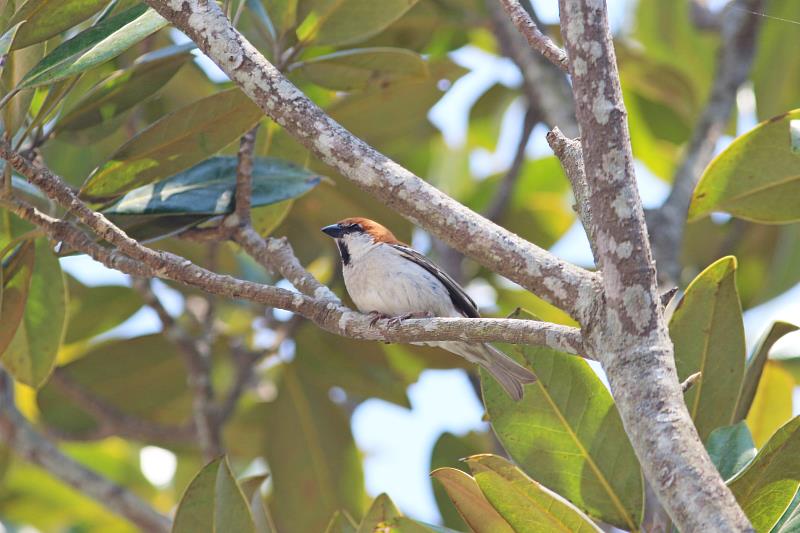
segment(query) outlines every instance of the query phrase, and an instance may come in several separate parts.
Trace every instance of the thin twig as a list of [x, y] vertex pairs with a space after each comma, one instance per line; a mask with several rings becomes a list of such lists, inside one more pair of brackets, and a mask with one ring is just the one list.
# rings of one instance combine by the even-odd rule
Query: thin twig
[[539, 120], [537, 111], [533, 108], [529, 107], [525, 115], [521, 134], [511, 166], [507, 171], [496, 190], [488, 206], [483, 213], [486, 218], [496, 223], [502, 216], [505, 211], [521, 172], [525, 158], [525, 151], [532, 132], [534, 127]]
[[552, 63], [560, 69], [566, 72], [568, 68], [567, 55], [565, 51], [559, 47], [547, 36], [540, 31], [538, 27], [527, 12], [520, 4], [518, 0], [500, 0], [509, 17], [512, 21], [520, 33], [524, 35], [530, 46], [539, 52]]
[[182, 355], [188, 372], [187, 381], [193, 395], [193, 416], [198, 442], [205, 458], [209, 460], [221, 454], [220, 426], [217, 422], [214, 406], [214, 394], [211, 377], [210, 351], [206, 345], [191, 337], [169, 313], [153, 290], [149, 280], [142, 278], [133, 278], [132, 285], [142, 297], [145, 303], [156, 312], [162, 324], [164, 336], [174, 344]]
[[739, 88], [748, 79], [755, 54], [755, 44], [761, 17], [752, 16], [751, 11], [760, 12], [763, 6], [763, 0], [734, 0], [723, 10], [721, 22], [722, 42], [720, 46], [716, 73], [709, 99], [696, 126], [683, 158], [673, 178], [673, 186], [667, 199], [661, 207], [646, 214], [655, 259], [657, 264], [660, 284], [671, 286], [680, 282], [680, 253], [690, 200], [697, 182], [712, 158], [718, 141], [728, 126]]
[[233, 216], [229, 216], [223, 224], [229, 227], [246, 226], [250, 224], [251, 217], [250, 217], [252, 189], [252, 177], [255, 143], [259, 126], [258, 124], [241, 137], [238, 155], [235, 197], [235, 210]]
[[65, 455], [51, 442], [36, 431], [17, 409], [14, 403], [12, 381], [4, 371], [0, 370], [0, 440], [22, 458], [40, 467], [69, 486], [90, 497], [113, 512], [128, 520], [145, 531], [156, 533], [167, 533], [171, 526], [169, 519], [153, 510], [147, 503], [125, 488], [110, 481]]

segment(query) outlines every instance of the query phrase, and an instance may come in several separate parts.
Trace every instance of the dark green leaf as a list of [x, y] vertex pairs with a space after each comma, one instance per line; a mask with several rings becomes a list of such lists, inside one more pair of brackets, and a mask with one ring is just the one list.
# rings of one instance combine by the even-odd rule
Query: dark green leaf
[[222, 457], [215, 460], [204, 467], [190, 484], [183, 496], [176, 512], [172, 530], [173, 533], [212, 533], [216, 532], [237, 533], [254, 533], [255, 527], [247, 503], [242, 492], [232, 474], [226, 458]]
[[698, 371], [702, 373], [700, 379], [686, 394], [686, 404], [698, 430], [701, 440], [705, 440], [713, 429], [731, 424], [734, 420], [736, 405], [743, 378], [745, 363], [745, 342], [741, 307], [736, 286], [735, 276], [737, 264], [734, 257], [725, 257], [712, 264], [692, 281], [670, 320], [669, 328], [674, 347], [676, 367], [681, 380]]
[[724, 479], [729, 479], [740, 471], [755, 457], [757, 451], [746, 422], [742, 421], [734, 425], [717, 428], [709, 435], [706, 447], [713, 462]]
[[484, 496], [474, 478], [460, 470], [452, 468], [442, 468], [432, 472], [431, 476], [443, 485], [448, 495], [470, 530], [475, 533], [514, 533], [515, 529], [500, 515]]
[[481, 371], [485, 405], [494, 431], [515, 462], [530, 476], [569, 500], [589, 515], [611, 524], [635, 530], [641, 521], [643, 490], [641, 470], [624, 430], [611, 395], [585, 360], [542, 347], [529, 347], [524, 350], [527, 365], [532, 367], [539, 380], [526, 388], [524, 399], [518, 402], [512, 401], [489, 375]]
[[101, 9], [110, 0], [27, 0], [17, 11], [9, 23], [13, 25], [25, 20], [25, 24], [19, 29], [13, 47], [15, 49], [20, 49], [48, 39], [86, 19]]
[[143, 4], [139, 4], [94, 26], [87, 29], [60, 45], [51, 52], [26, 74], [17, 86], [17, 90], [49, 84], [90, 69], [119, 55], [138, 42], [165, 26], [167, 22], [155, 12]]
[[378, 33], [399, 18], [419, 0], [383, 0], [379, 3], [372, 0], [310, 0], [311, 15], [299, 29], [298, 34], [303, 41], [310, 41], [317, 45], [331, 45], [338, 46], [355, 43], [366, 39]]
[[689, 219], [696, 219], [715, 211], [723, 211], [743, 219], [766, 223], [786, 223], [800, 220], [800, 202], [796, 201], [800, 193], [800, 152], [796, 149], [800, 138], [800, 110], [794, 110], [761, 123], [753, 129], [737, 138], [721, 153], [707, 167], [694, 192], [689, 212]]
[[427, 64], [419, 54], [405, 49], [383, 47], [346, 50], [314, 58], [297, 64], [293, 70], [318, 85], [335, 90], [344, 91], [361, 90], [372, 86], [379, 87], [386, 87], [395, 81], [407, 78], [423, 78], [428, 75]]
[[776, 320], [757, 343], [753, 355], [748, 359], [733, 421], [738, 422], [746, 418], [754, 399], [759, 381], [770, 350], [775, 342], [785, 335], [799, 328], [793, 324]]
[[117, 71], [91, 89], [74, 105], [70, 111], [59, 118], [55, 128], [56, 132], [81, 130], [112, 119], [130, 108], [143, 102], [161, 89], [192, 56], [189, 50], [194, 46], [193, 42], [190, 46], [178, 45], [143, 56], [129, 68]]
[[[185, 367], [174, 346], [160, 334], [155, 334], [131, 339], [115, 340], [96, 345], [82, 357], [60, 368], [66, 377], [87, 392], [125, 414], [164, 424], [181, 424], [191, 417], [191, 397], [187, 388]], [[44, 421], [55, 428], [78, 436], [96, 429], [96, 421], [64, 395], [57, 384], [49, 383], [39, 392], [37, 400]]]
[[603, 531], [593, 523], [590, 518], [565, 499], [528, 477], [525, 473], [502, 457], [489, 454], [471, 456], [467, 460], [478, 486], [497, 512], [509, 523], [515, 532], [566, 531], [577, 533], [598, 533]]
[[294, 364], [284, 366], [277, 400], [265, 405], [258, 423], [269, 429], [266, 439], [265, 458], [270, 466], [273, 479], [273, 492], [269, 501], [269, 506], [278, 531], [323, 531], [334, 511], [344, 509], [352, 516], [359, 518], [365, 496], [360, 458], [351, 433], [348, 416], [340, 407], [333, 404], [328, 396], [328, 390], [316, 386], [306, 370]]
[[32, 387], [38, 388], [44, 384], [55, 365], [57, 352], [62, 340], [66, 323], [66, 289], [64, 277], [58, 259], [52, 251], [49, 240], [44, 237], [35, 241], [35, 258], [23, 317], [10, 343], [2, 355], [3, 366], [19, 381]]
[[68, 308], [68, 325], [64, 342], [71, 343], [83, 340], [87, 340], [108, 330], [120, 324], [135, 313], [142, 305], [142, 300], [138, 293], [129, 287], [121, 286], [97, 286], [87, 287], [70, 276], [68, 280], [69, 303]]
[[800, 455], [800, 417], [795, 417], [776, 432], [747, 467], [728, 483], [738, 501], [757, 532], [768, 532], [778, 521], [793, 499], [800, 485], [800, 463], [797, 459]]
[[84, 197], [92, 199], [112, 198], [132, 190], [175, 174], [211, 156], [251, 128], [262, 116], [261, 110], [236, 87], [194, 102], [162, 118], [135, 136], [120, 148], [88, 178], [81, 191]]
[[[187, 170], [154, 184], [144, 186], [129, 192], [104, 212], [111, 215], [139, 215], [144, 214], [181, 215], [190, 214], [221, 215], [233, 212], [236, 180], [237, 157], [217, 156], [206, 160]], [[253, 165], [252, 206], [258, 207], [272, 204], [302, 195], [320, 182], [321, 177], [285, 161], [269, 158], [256, 158]]]

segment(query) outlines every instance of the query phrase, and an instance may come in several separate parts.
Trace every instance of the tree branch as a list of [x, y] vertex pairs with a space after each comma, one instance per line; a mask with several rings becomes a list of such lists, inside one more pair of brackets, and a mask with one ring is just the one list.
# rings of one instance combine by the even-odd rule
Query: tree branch
[[[161, 277], [223, 297], [245, 299], [268, 306], [288, 310], [311, 320], [319, 327], [335, 334], [356, 339], [406, 343], [446, 340], [454, 340], [542, 345], [585, 357], [580, 329], [536, 321], [501, 319], [442, 318], [407, 320], [398, 325], [390, 325], [380, 321], [372, 326], [372, 317], [351, 310], [323, 295], [331, 291], [315, 280], [316, 288], [309, 284], [298, 283], [314, 293], [314, 297], [266, 285], [260, 284], [210, 272], [177, 255], [152, 251], [136, 243], [136, 247], [161, 255], [154, 261], [148, 258], [148, 263], [133, 259], [117, 251], [103, 247], [87, 237], [81, 230], [66, 221], [55, 219], [18, 200], [3, 200], [1, 204], [21, 218], [41, 227], [55, 240], [62, 241], [107, 266], [128, 274], [143, 277]], [[290, 281], [298, 279], [293, 272], [306, 279], [312, 278], [292, 255], [291, 265], [280, 267]]]
[[625, 428], [649, 483], [679, 529], [685, 531], [752, 531], [750, 524], [709, 459], [686, 408], [676, 372], [672, 347], [660, 302], [641, 202], [637, 190], [628, 128], [605, 3], [601, 0], [559, 0], [562, 33], [568, 53], [578, 120], [597, 252], [596, 262], [603, 273], [604, 303], [586, 325], [586, 347], [601, 360]]
[[540, 53], [558, 68], [566, 72], [568, 69], [567, 54], [560, 48], [547, 36], [541, 32], [526, 10], [520, 5], [519, 0], [500, 0], [500, 2], [518, 31], [525, 37], [530, 47], [536, 50]]
[[0, 370], [0, 435], [2, 442], [26, 460], [41, 467], [59, 480], [93, 499], [113, 512], [125, 518], [145, 531], [156, 533], [166, 533], [170, 531], [171, 524], [169, 519], [155, 512], [147, 503], [131, 492], [88, 469], [64, 454], [52, 443], [37, 432], [15, 407], [13, 399], [13, 387], [11, 379], [4, 371]]
[[735, 0], [728, 4], [721, 15], [721, 32], [722, 38], [717, 63], [717, 71], [707, 104], [695, 128], [684, 157], [674, 176], [673, 186], [667, 199], [660, 208], [647, 213], [648, 225], [660, 280], [663, 285], [676, 285], [680, 280], [680, 253], [689, 205], [693, 191], [701, 175], [713, 157], [716, 145], [728, 126], [738, 90], [748, 78], [755, 55], [755, 44], [761, 17], [753, 16], [750, 12], [761, 12], [764, 0]]
[[193, 395], [192, 411], [197, 440], [205, 458], [210, 460], [222, 454], [220, 426], [216, 418], [216, 412], [214, 404], [214, 394], [211, 378], [211, 356], [209, 347], [193, 338], [181, 327], [167, 311], [152, 289], [149, 279], [143, 278], [133, 278], [133, 286], [143, 298], [144, 302], [156, 312], [162, 324], [162, 330], [165, 337], [176, 346], [183, 357], [187, 372], [187, 381]]
[[223, 225], [233, 227], [240, 226], [250, 226], [250, 219], [251, 201], [252, 191], [252, 171], [255, 145], [259, 124], [258, 124], [242, 136], [240, 142], [240, 147], [238, 153], [237, 176], [235, 195], [235, 208], [234, 217], [228, 217]]
[[185, 33], [266, 113], [314, 154], [386, 205], [494, 271], [508, 278], [575, 316], [579, 316], [589, 306], [597, 284], [595, 275], [560, 259], [476, 214], [380, 153], [339, 125], [295, 87], [246, 40], [230, 23], [214, 2], [206, 0], [148, 0], [149, 5]]

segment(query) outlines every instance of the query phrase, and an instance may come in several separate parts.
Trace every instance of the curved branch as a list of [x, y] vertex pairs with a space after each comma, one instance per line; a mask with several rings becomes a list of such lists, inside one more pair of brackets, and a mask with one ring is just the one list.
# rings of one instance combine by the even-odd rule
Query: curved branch
[[686, 408], [675, 368], [673, 349], [661, 307], [640, 197], [637, 191], [629, 133], [605, 2], [601, 0], [559, 0], [562, 33], [569, 58], [591, 210], [598, 266], [602, 271], [605, 303], [587, 325], [586, 347], [601, 360], [625, 428], [649, 483], [679, 529], [683, 531], [753, 531], [747, 519], [708, 456]]
[[490, 269], [512, 280], [576, 317], [580, 316], [591, 303], [597, 283], [595, 275], [563, 260], [478, 215], [377, 151], [337, 123], [293, 85], [236, 30], [215, 3], [208, 0], [148, 0], [148, 4], [187, 35], [267, 114], [319, 158], [389, 207]]
[[131, 492], [92, 471], [65, 455], [52, 443], [36, 431], [14, 405], [11, 379], [4, 371], [0, 370], [0, 440], [15, 452], [28, 461], [39, 466], [66, 484], [85, 494], [115, 513], [125, 518], [145, 531], [156, 533], [166, 533], [170, 531], [171, 524], [169, 519], [153, 510], [147, 503]]
[[539, 52], [558, 68], [564, 71], [568, 71], [567, 53], [560, 48], [546, 35], [541, 32], [531, 17], [521, 5], [519, 0], [500, 0], [503, 7], [519, 32], [525, 37], [531, 47]]
[[[179, 256], [152, 251], [136, 243], [135, 248], [145, 250], [146, 261], [131, 258], [119, 252], [99, 245], [70, 223], [53, 218], [22, 202], [4, 200], [2, 204], [21, 218], [42, 228], [55, 240], [62, 241], [107, 266], [128, 274], [144, 277], [158, 277], [171, 280], [223, 297], [245, 299], [268, 306], [288, 310], [311, 320], [318, 326], [332, 333], [356, 339], [406, 343], [447, 340], [455, 340], [543, 345], [568, 353], [584, 354], [581, 332], [576, 328], [535, 321], [503, 319], [441, 318], [407, 320], [398, 325], [390, 325], [381, 320], [373, 326], [371, 317], [343, 307], [329, 289], [317, 281], [298, 283], [297, 279], [314, 279], [302, 267], [293, 255], [278, 269], [291, 281], [312, 296], [222, 275], [204, 269]], [[148, 252], [159, 254], [155, 261], [149, 257]]]

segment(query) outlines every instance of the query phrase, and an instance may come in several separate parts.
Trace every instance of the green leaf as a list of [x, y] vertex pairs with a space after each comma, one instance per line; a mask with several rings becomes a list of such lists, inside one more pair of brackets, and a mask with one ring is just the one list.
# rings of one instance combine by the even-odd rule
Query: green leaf
[[9, 137], [15, 136], [19, 129], [28, 124], [28, 117], [35, 91], [31, 90], [18, 91], [14, 89], [22, 78], [42, 57], [45, 52], [45, 46], [43, 42], [8, 54], [5, 58], [0, 85], [6, 94], [2, 97], [2, 114], [4, 130]]
[[519, 403], [511, 400], [494, 380], [482, 371], [482, 383], [486, 408], [494, 431], [513, 460], [531, 477], [569, 500], [589, 515], [611, 524], [628, 529], [636, 529], [641, 521], [643, 502], [643, 485], [640, 467], [625, 433], [612, 397], [585, 360], [542, 347], [527, 347], [523, 352], [527, 362], [539, 379], [536, 384], [526, 387], [525, 397]]
[[800, 491], [798, 491], [784, 514], [773, 529], [773, 533], [796, 533], [800, 532]]
[[290, 70], [301, 74], [313, 83], [334, 90], [345, 91], [362, 90], [372, 86], [386, 87], [393, 82], [407, 78], [423, 78], [428, 75], [427, 64], [418, 53], [399, 48], [379, 47], [377, 48], [351, 49], [317, 57], [297, 64]]
[[414, 520], [404, 516], [394, 518], [387, 523], [384, 530], [379, 533], [458, 533], [448, 528], [433, 525]]
[[122, 323], [140, 309], [143, 303], [138, 293], [130, 288], [123, 286], [95, 286], [89, 287], [69, 276], [67, 277], [69, 298], [68, 311], [68, 325], [64, 342], [67, 344], [89, 339], [106, 331]]
[[349, 418], [341, 408], [333, 404], [328, 396], [328, 390], [316, 386], [309, 375], [313, 370], [300, 367], [293, 363], [284, 366], [277, 400], [264, 405], [258, 424], [268, 428], [264, 452], [273, 477], [273, 492], [269, 501], [269, 506], [278, 531], [323, 531], [334, 511], [345, 510], [352, 516], [359, 518], [365, 496], [360, 457], [350, 431]]
[[114, 197], [175, 174], [211, 156], [250, 129], [262, 116], [261, 110], [236, 87], [196, 101], [162, 118], [135, 136], [121, 147], [88, 178], [81, 191], [84, 197], [95, 200]]
[[738, 422], [745, 419], [753, 402], [759, 381], [770, 350], [774, 343], [787, 334], [799, 328], [793, 324], [776, 320], [771, 326], [769, 330], [761, 337], [756, 346], [753, 355], [748, 359], [733, 421]]
[[763, 446], [776, 430], [792, 417], [792, 396], [795, 385], [795, 381], [792, 375], [782, 364], [769, 359], [765, 364], [753, 402], [746, 419], [747, 423], [751, 430], [755, 442], [758, 447]]
[[34, 243], [26, 240], [8, 259], [0, 258], [2, 265], [0, 280], [2, 287], [0, 302], [0, 355], [4, 354], [6, 349], [13, 339], [23, 317], [31, 283], [31, 277], [34, 265], [35, 256]]
[[172, 530], [173, 533], [211, 533], [215, 532], [238, 533], [254, 533], [255, 527], [247, 503], [242, 492], [232, 474], [226, 457], [222, 457], [211, 462], [200, 471], [186, 490], [178, 506]]
[[87, 92], [68, 112], [58, 119], [55, 129], [56, 134], [66, 131], [78, 131], [111, 120], [134, 106], [143, 102], [158, 92], [180, 69], [192, 56], [190, 50], [195, 46], [192, 42], [190, 46], [176, 45], [141, 57], [129, 68], [116, 71]]
[[379, 3], [372, 0], [309, 0], [312, 10], [310, 16], [298, 30], [298, 35], [302, 41], [311, 42], [316, 45], [324, 45], [339, 46], [356, 43], [377, 34], [408, 11], [419, 0], [383, 0]]
[[265, 6], [260, 1], [252, 2], [258, 5], [259, 10], [263, 10], [266, 6], [266, 10], [269, 14], [265, 17], [262, 17], [268, 27], [272, 27], [275, 37], [280, 37], [291, 29], [295, 27], [297, 14], [298, 0], [270, 0], [265, 2]]
[[[216, 156], [208, 159], [187, 170], [174, 175], [164, 180], [132, 190], [103, 212], [110, 215], [181, 215], [190, 214], [219, 215], [234, 212], [237, 158], [232, 156]], [[282, 160], [267, 158], [254, 158], [251, 206], [256, 207], [269, 205], [302, 195], [320, 182], [321, 176]]]
[[167, 25], [167, 21], [143, 4], [139, 4], [119, 14], [109, 18], [85, 30], [57, 47], [45, 57], [25, 75], [17, 86], [16, 90], [44, 85], [84, 72], [119, 55], [138, 42]]
[[453, 503], [471, 531], [475, 533], [514, 533], [514, 529], [509, 524], [495, 509], [484, 496], [474, 478], [459, 470], [452, 468], [442, 468], [432, 472], [431, 476], [440, 482], [444, 487]]
[[[472, 432], [460, 437], [446, 431], [437, 440], [432, 450], [429, 471], [433, 471], [440, 468], [449, 467], [465, 470], [468, 466], [462, 461], [464, 457], [479, 454], [494, 449], [494, 444], [489, 434]], [[441, 484], [431, 479], [434, 495], [445, 526], [458, 530], [466, 530], [466, 526], [457, 511], [453, 506]]]
[[800, 21], [800, 4], [794, 0], [771, 0], [767, 9], [768, 16], [761, 17], [755, 56], [751, 77], [756, 98], [756, 109], [760, 120], [765, 120], [786, 110], [800, 107], [800, 96], [796, 90], [800, 83], [800, 59], [794, 49], [786, 44], [797, 35], [797, 26], [786, 21]]
[[255, 533], [277, 533], [271, 517], [267, 511], [264, 499], [261, 493], [261, 487], [269, 476], [265, 475], [251, 476], [238, 481], [246, 499], [249, 503], [249, 507], [255, 526]]
[[353, 519], [349, 515], [346, 511], [335, 511], [325, 530], [325, 533], [356, 533], [357, 525]]
[[24, 22], [18, 22], [9, 28], [0, 38], [0, 72], [2, 72], [2, 66], [4, 66], [6, 59], [19, 28]]
[[694, 192], [689, 211], [689, 219], [694, 220], [715, 211], [723, 211], [740, 218], [765, 223], [786, 223], [800, 220], [800, 202], [795, 201], [800, 193], [800, 109], [772, 118], [737, 138], [711, 162], [702, 176]]
[[709, 454], [723, 479], [729, 479], [740, 471], [755, 457], [757, 451], [749, 430], [745, 422], [741, 421], [734, 425], [717, 428], [709, 435], [706, 445]]
[[251, 210], [251, 223], [253, 227], [261, 236], [266, 237], [270, 235], [285, 220], [294, 204], [294, 200], [287, 200], [273, 205], [258, 207]]
[[737, 500], [757, 532], [768, 532], [776, 524], [791, 502], [800, 485], [800, 463], [797, 459], [800, 455], [800, 417], [796, 417], [779, 429], [759, 452], [753, 461], [740, 473], [728, 483]]
[[389, 497], [384, 492], [376, 497], [358, 528], [356, 533], [371, 533], [382, 528], [380, 527], [391, 519], [400, 516], [400, 513]]
[[[164, 424], [180, 424], [189, 419], [191, 412], [191, 396], [187, 388], [185, 367], [174, 346], [161, 333], [129, 339], [112, 340], [95, 345], [81, 358], [60, 367], [59, 372], [90, 394], [124, 414]], [[89, 433], [97, 428], [97, 422], [64, 394], [56, 383], [49, 383], [38, 393], [37, 400], [43, 421], [55, 428], [78, 436]]]
[[33, 266], [24, 314], [12, 340], [2, 355], [3, 365], [17, 380], [32, 387], [38, 388], [44, 384], [55, 365], [57, 353], [62, 340], [66, 323], [66, 302], [67, 298], [65, 282], [58, 259], [52, 251], [48, 239], [40, 238], [35, 241], [35, 260]]
[[598, 533], [602, 530], [593, 523], [590, 518], [565, 499], [530, 478], [518, 468], [502, 457], [489, 454], [471, 456], [467, 460], [476, 481], [484, 495], [496, 510], [511, 526], [515, 532], [566, 531], [578, 533], [587, 532]]
[[700, 379], [685, 395], [686, 404], [698, 430], [701, 440], [705, 440], [713, 429], [731, 424], [734, 420], [736, 405], [743, 378], [745, 363], [745, 342], [741, 307], [735, 282], [736, 258], [725, 257], [712, 264], [696, 277], [687, 288], [670, 321], [670, 335], [674, 345], [675, 360], [680, 381], [698, 371], [702, 373]]
[[18, 32], [13, 45], [13, 49], [20, 49], [48, 39], [86, 19], [101, 9], [110, 0], [27, 0], [16, 12], [8, 24], [14, 25], [23, 21], [25, 22]]

